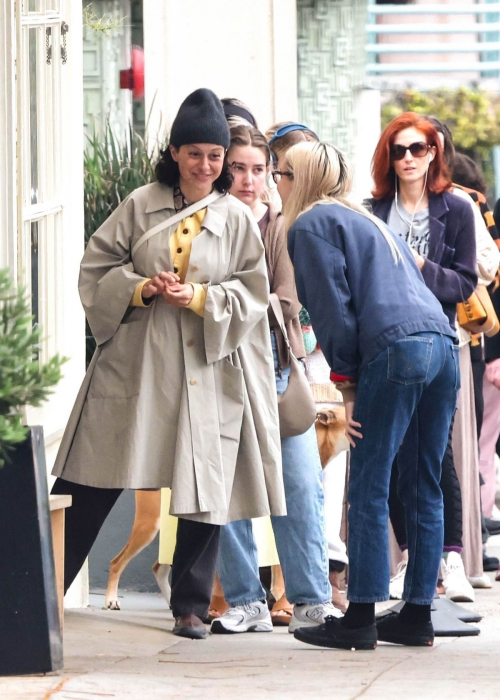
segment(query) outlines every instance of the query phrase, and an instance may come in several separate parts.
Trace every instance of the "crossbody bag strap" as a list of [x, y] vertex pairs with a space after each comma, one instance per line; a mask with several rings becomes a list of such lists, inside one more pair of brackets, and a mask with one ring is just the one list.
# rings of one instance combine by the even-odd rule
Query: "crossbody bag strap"
[[201, 210], [208, 206], [224, 195], [217, 191], [213, 191], [206, 197], [178, 212], [146, 232], [140, 237], [133, 247], [131, 254], [133, 257], [139, 248], [147, 241], [154, 236], [171, 226], [178, 223], [184, 219]]
[[279, 298], [275, 293], [270, 294], [269, 302], [272, 308], [280, 329], [284, 338], [288, 351], [291, 355], [295, 357], [290, 344], [286, 328], [283, 314], [281, 304]]

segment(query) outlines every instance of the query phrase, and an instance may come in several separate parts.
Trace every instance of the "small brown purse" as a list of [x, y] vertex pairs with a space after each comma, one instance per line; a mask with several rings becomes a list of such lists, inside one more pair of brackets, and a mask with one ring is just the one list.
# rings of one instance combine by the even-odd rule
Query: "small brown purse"
[[290, 361], [290, 373], [287, 388], [283, 394], [278, 394], [278, 407], [281, 438], [291, 437], [303, 434], [312, 426], [316, 418], [316, 406], [313, 395], [302, 364], [295, 356], [290, 345], [280, 302], [277, 294], [270, 294], [270, 303], [287, 347]]
[[469, 299], [465, 302], [457, 304], [457, 320], [460, 326], [472, 333], [477, 334], [484, 333], [487, 337], [492, 337], [498, 333], [500, 329], [500, 323], [494, 308], [488, 291], [485, 285], [478, 285]]

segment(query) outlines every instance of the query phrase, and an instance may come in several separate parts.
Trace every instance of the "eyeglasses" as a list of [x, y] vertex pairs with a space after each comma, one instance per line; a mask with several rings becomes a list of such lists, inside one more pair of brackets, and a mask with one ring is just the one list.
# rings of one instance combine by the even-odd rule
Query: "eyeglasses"
[[294, 177], [293, 172], [289, 171], [282, 171], [276, 170], [271, 173], [274, 181], [277, 185], [279, 183], [282, 177], [286, 177], [289, 181], [293, 181]]
[[397, 144], [393, 144], [390, 149], [390, 153], [392, 161], [397, 161], [403, 159], [406, 155], [407, 151], [409, 150], [412, 156], [420, 158], [426, 156], [431, 146], [424, 142], [416, 142], [406, 146]]

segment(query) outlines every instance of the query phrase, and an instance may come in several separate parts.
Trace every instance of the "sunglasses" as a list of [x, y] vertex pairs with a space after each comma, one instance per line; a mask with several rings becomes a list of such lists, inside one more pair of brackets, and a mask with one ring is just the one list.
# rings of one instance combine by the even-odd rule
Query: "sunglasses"
[[412, 156], [420, 158], [427, 155], [431, 146], [424, 142], [416, 142], [406, 146], [393, 144], [390, 149], [390, 153], [392, 161], [397, 161], [403, 159], [405, 156], [407, 151], [409, 150]]

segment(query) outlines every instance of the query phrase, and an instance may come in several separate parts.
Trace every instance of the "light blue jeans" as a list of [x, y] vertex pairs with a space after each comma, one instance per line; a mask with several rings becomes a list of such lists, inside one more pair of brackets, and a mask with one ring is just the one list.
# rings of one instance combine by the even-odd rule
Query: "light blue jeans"
[[[287, 598], [291, 604], [317, 604], [331, 601], [327, 546], [324, 528], [324, 505], [322, 483], [322, 473], [314, 424], [307, 432], [300, 436], [285, 438], [281, 440], [287, 516], [272, 517], [272, 524], [284, 577]], [[239, 520], [221, 527], [218, 563], [218, 571], [227, 602], [232, 606], [247, 604], [267, 598], [259, 577], [257, 552], [250, 520]], [[278, 395], [287, 389], [290, 369], [279, 371], [275, 337], [271, 334]]]

